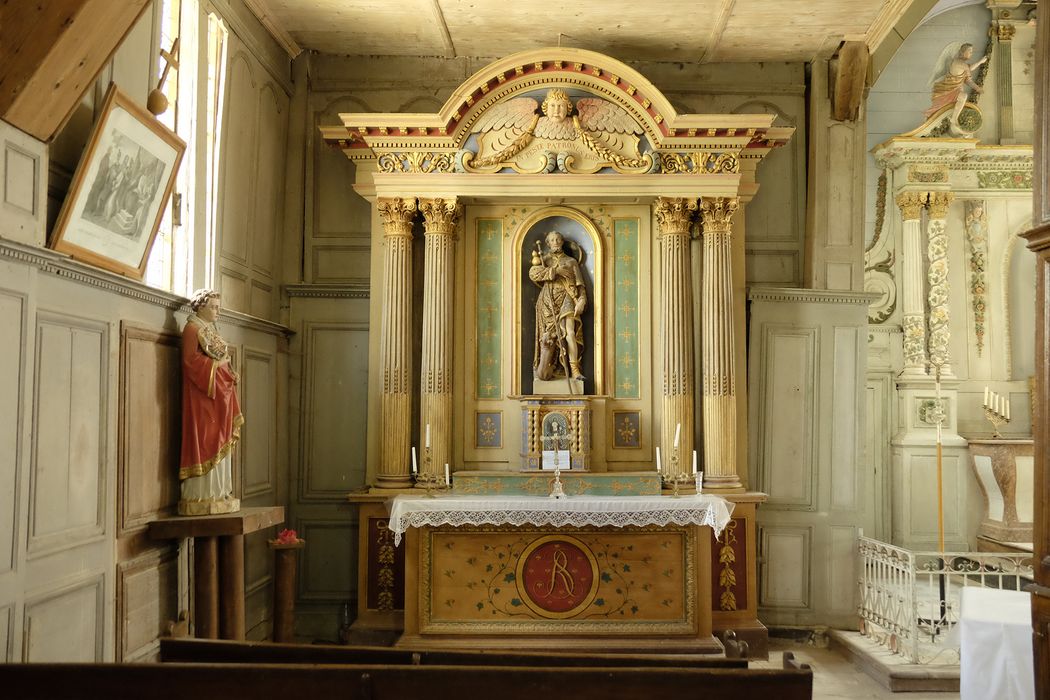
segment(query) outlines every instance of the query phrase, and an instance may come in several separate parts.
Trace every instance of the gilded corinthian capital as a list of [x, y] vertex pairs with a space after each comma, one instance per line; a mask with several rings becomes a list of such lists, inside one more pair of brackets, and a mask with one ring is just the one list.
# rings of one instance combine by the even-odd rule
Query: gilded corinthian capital
[[454, 234], [458, 223], [462, 215], [463, 208], [456, 198], [440, 198], [424, 199], [420, 198], [419, 203], [419, 208], [424, 218], [424, 225], [426, 233], [445, 234]]
[[738, 208], [739, 200], [734, 197], [702, 197], [700, 207], [704, 233], [715, 232], [730, 232], [732, 224], [732, 218]]
[[954, 198], [954, 194], [950, 192], [931, 192], [929, 196], [928, 204], [929, 208], [929, 215], [931, 219], [944, 219], [947, 215], [947, 210]]
[[926, 203], [927, 193], [923, 192], [905, 191], [897, 194], [895, 199], [897, 204], [900, 209], [903, 220], [919, 220], [921, 210]]
[[415, 198], [396, 198], [377, 198], [376, 203], [378, 212], [382, 218], [385, 235], [390, 236], [411, 236], [412, 230], [412, 224], [417, 210]]
[[685, 198], [657, 197], [654, 208], [661, 234], [688, 233], [694, 214], [697, 210], [697, 203], [695, 199]]

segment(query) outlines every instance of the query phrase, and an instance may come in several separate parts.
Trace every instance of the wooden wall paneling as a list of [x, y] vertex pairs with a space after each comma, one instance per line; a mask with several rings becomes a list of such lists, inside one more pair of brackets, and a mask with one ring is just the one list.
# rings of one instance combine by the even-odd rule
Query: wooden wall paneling
[[30, 245], [43, 246], [45, 239], [47, 175], [47, 146], [4, 123], [0, 122], [0, 199], [0, 236]]
[[13, 661], [13, 642], [14, 604], [0, 607], [0, 658], [5, 663], [9, 663]]
[[220, 263], [219, 276], [219, 290], [222, 297], [222, 303], [223, 307], [242, 312], [248, 312], [250, 301], [249, 291], [250, 284], [246, 275], [241, 271], [227, 267], [224, 263]]
[[30, 466], [29, 530], [27, 551], [30, 558], [103, 537], [105, 532], [107, 451], [108, 324], [39, 310], [36, 322], [36, 353], [33, 402], [34, 410]]
[[143, 530], [148, 522], [159, 515], [172, 512], [179, 498], [178, 473], [181, 445], [181, 361], [180, 336], [173, 333], [123, 323], [121, 327], [118, 421], [118, 538], [129, 532]]
[[748, 245], [745, 261], [745, 275], [748, 284], [758, 284], [778, 286], [789, 286], [796, 285], [801, 276], [801, 254], [797, 251], [768, 250], [760, 247], [760, 243]]
[[277, 416], [276, 375], [275, 356], [270, 352], [245, 346], [242, 379], [239, 389], [242, 408], [246, 421], [241, 432], [241, 447], [243, 458], [243, 497], [247, 499], [267, 495], [273, 500], [276, 495], [276, 435], [278, 428]]
[[252, 279], [250, 285], [248, 313], [259, 318], [272, 318], [274, 310], [274, 301], [273, 288], [271, 283], [263, 282], [257, 279]]
[[[256, 222], [253, 192], [256, 185], [257, 169], [257, 83], [249, 54], [231, 37], [226, 93], [226, 122], [223, 134], [224, 145], [222, 181], [219, 188], [220, 193], [219, 218], [221, 222], [219, 248], [221, 256], [247, 266], [251, 236]], [[245, 307], [232, 307], [227, 301], [226, 306], [240, 310]]]
[[860, 397], [858, 393], [863, 386], [860, 369], [863, 365], [861, 337], [857, 327], [835, 327], [833, 331], [833, 343], [834, 379], [832, 387], [830, 466], [831, 491], [830, 508], [838, 510], [854, 510], [858, 506], [860, 483], [859, 470], [853, 467], [862, 433], [861, 417], [856, 410]]
[[117, 662], [144, 661], [155, 661], [159, 648], [159, 638], [165, 634], [168, 621], [178, 619], [178, 556], [178, 549], [172, 546], [150, 552], [135, 559], [117, 564], [116, 601], [117, 617], [116, 646]]
[[258, 128], [258, 168], [254, 210], [258, 218], [252, 232], [252, 244], [250, 259], [253, 270], [272, 280], [274, 274], [275, 252], [281, 218], [282, 200], [281, 194], [284, 185], [287, 125], [287, 96], [271, 82], [266, 82], [259, 91], [257, 112]]
[[759, 606], [808, 609], [811, 604], [811, 559], [813, 531], [811, 527], [760, 527], [760, 559], [761, 565]]
[[[0, 336], [0, 354], [5, 360], [0, 366], [0, 534], [0, 575], [16, 570], [19, 534], [22, 530], [20, 514], [23, 412], [25, 404], [25, 383], [27, 336], [26, 295], [0, 290], [0, 318], [4, 319], [7, 332]], [[0, 644], [0, 653], [6, 647]], [[4, 623], [0, 619], [0, 630]]]
[[267, 543], [272, 534], [264, 531], [251, 534], [245, 537], [245, 609], [247, 638], [257, 640], [271, 637], [270, 623], [273, 607], [273, 562], [274, 556]]
[[368, 367], [368, 326], [364, 323], [307, 322], [304, 327], [302, 440], [300, 450], [300, 501], [344, 502], [347, 491], [365, 484], [367, 412], [366, 392]]
[[297, 529], [300, 535], [309, 544], [300, 553], [300, 575], [298, 579], [298, 598], [304, 601], [344, 603], [356, 595], [356, 573], [358, 533], [358, 523], [356, 515], [352, 518], [342, 519], [322, 518], [297, 520]]
[[104, 662], [104, 635], [105, 623], [104, 574], [97, 572], [94, 576], [74, 582], [27, 600], [25, 604], [21, 662]]
[[345, 245], [313, 245], [310, 268], [312, 282], [319, 283], [350, 282], [365, 281], [369, 279], [371, 247], [369, 237], [347, 237], [356, 243]]

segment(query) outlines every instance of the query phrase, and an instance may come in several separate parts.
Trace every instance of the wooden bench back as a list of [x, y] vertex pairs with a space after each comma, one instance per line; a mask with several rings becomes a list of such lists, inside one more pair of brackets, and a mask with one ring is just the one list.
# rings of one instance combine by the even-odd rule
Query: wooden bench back
[[747, 668], [747, 659], [728, 659], [722, 656], [687, 654], [613, 654], [562, 652], [451, 651], [417, 650], [387, 647], [285, 644], [180, 638], [161, 638], [160, 661], [169, 662], [223, 663], [336, 664], [379, 665], [383, 664], [416, 665], [543, 667], [623, 667]]
[[142, 697], [154, 700], [230, 700], [236, 698], [268, 698], [364, 700], [462, 700], [466, 698], [498, 697], [502, 700], [534, 700], [546, 697], [570, 697], [576, 700], [607, 700], [611, 698], [656, 698], [775, 697], [779, 700], [812, 700], [812, 671], [801, 669], [561, 668], [431, 666], [275, 665], [158, 663], [152, 664], [0, 664], [0, 684], [5, 696], [22, 700], [52, 700], [56, 698], [75, 698], [79, 700], [107, 700]]

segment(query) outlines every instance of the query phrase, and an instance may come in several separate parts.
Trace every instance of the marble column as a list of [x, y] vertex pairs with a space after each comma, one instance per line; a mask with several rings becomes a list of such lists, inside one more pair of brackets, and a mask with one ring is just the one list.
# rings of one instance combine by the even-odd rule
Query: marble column
[[732, 218], [738, 207], [737, 198], [705, 197], [701, 199], [701, 219], [703, 227], [703, 281], [701, 303], [703, 425], [705, 488], [718, 489], [738, 489], [742, 487], [736, 464], [737, 409], [735, 375], [734, 312], [731, 245], [732, 241]]
[[414, 198], [379, 198], [376, 205], [384, 230], [384, 265], [380, 338], [380, 365], [382, 374], [380, 458], [375, 486], [379, 488], [403, 488], [411, 486], [410, 457], [412, 398], [411, 370], [412, 366], [412, 227], [417, 208]]
[[[462, 206], [453, 198], [421, 199], [418, 206], [424, 218], [425, 240], [421, 373], [421, 418], [420, 433], [423, 444], [421, 471], [440, 478], [444, 477], [444, 465], [452, 463], [452, 391], [455, 247], [457, 228], [462, 215]], [[425, 444], [429, 432], [429, 451]]]
[[904, 365], [902, 376], [926, 376], [926, 345], [923, 267], [922, 232], [920, 218], [922, 209], [927, 199], [927, 192], [899, 192], [896, 202], [901, 211], [903, 223], [903, 278], [901, 282], [903, 343], [904, 347]]
[[929, 265], [927, 273], [928, 289], [929, 336], [928, 343], [929, 349], [930, 375], [934, 374], [934, 368], [940, 367], [941, 378], [954, 376], [951, 368], [949, 351], [950, 331], [949, 324], [948, 239], [946, 228], [946, 221], [948, 209], [954, 197], [951, 192], [931, 192], [928, 199], [929, 215], [927, 230], [927, 253]]
[[[661, 433], [657, 442], [662, 452], [664, 475], [669, 478], [690, 472], [694, 439], [694, 393], [692, 311], [690, 264], [690, 228], [697, 204], [695, 199], [659, 197], [654, 206], [659, 228], [660, 262], [661, 266], [660, 331], [662, 342], [662, 366]], [[676, 431], [679, 437], [678, 448], [674, 446]]]

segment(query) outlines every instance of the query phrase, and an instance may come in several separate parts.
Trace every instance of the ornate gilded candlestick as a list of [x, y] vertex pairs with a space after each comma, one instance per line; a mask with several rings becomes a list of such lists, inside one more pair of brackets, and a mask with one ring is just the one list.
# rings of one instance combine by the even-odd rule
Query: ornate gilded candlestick
[[560, 480], [560, 470], [559, 451], [561, 440], [560, 432], [556, 426], [553, 428], [554, 434], [541, 437], [549, 451], [552, 440], [554, 443], [554, 454], [555, 478], [551, 485], [550, 498], [560, 499], [565, 496], [562, 483]]
[[439, 475], [434, 473], [430, 468], [432, 463], [431, 448], [428, 446], [424, 448], [423, 463], [423, 469], [415, 475], [415, 480], [417, 484], [421, 484], [426, 488], [426, 497], [434, 497], [433, 489], [437, 489], [443, 491], [448, 489], [449, 485], [446, 480]]
[[1006, 424], [1010, 422], [1010, 409], [1009, 398], [990, 391], [986, 386], [985, 390], [984, 413], [987, 420], [993, 424], [993, 437], [997, 439], [1003, 438], [999, 431], [999, 426]]
[[695, 475], [691, 474], [683, 474], [678, 471], [679, 460], [677, 447], [675, 447], [670, 457], [670, 461], [671, 469], [669, 470], [672, 475], [664, 475], [663, 478], [664, 483], [671, 483], [673, 490], [672, 497], [676, 498], [680, 497], [679, 489], [681, 484], [683, 484], [695, 481]]

